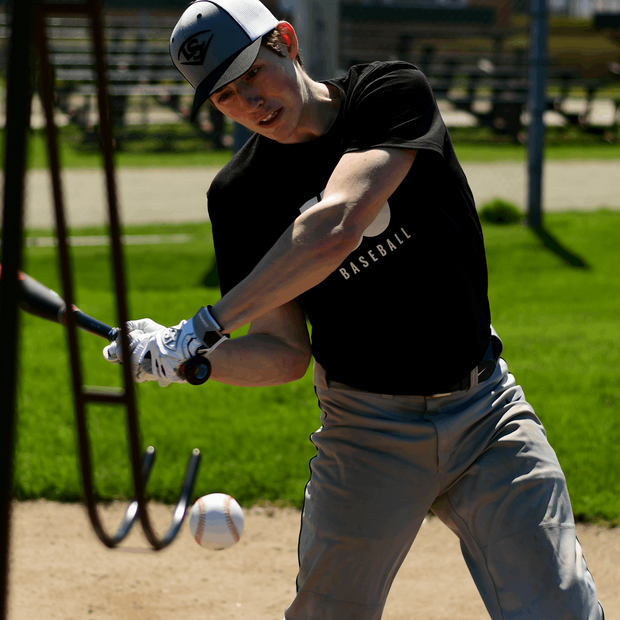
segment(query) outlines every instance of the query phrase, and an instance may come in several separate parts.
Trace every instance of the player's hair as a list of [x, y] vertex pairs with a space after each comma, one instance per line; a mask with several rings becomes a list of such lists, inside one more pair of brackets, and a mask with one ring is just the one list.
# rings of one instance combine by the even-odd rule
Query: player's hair
[[[286, 57], [286, 55], [282, 48], [283, 45], [285, 45], [281, 37], [280, 31], [276, 28], [263, 36], [262, 39], [261, 45], [272, 51], [281, 57]], [[295, 60], [303, 70], [304, 66], [302, 57], [299, 50]]]

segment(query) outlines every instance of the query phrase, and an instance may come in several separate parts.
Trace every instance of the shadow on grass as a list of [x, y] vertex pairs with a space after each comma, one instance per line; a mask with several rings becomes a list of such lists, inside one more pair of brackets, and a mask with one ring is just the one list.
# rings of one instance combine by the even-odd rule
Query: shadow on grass
[[577, 268], [588, 269], [591, 267], [580, 257], [574, 254], [565, 247], [550, 233], [542, 228], [532, 228], [531, 229], [535, 235], [539, 238], [545, 247], [546, 247], [570, 265]]

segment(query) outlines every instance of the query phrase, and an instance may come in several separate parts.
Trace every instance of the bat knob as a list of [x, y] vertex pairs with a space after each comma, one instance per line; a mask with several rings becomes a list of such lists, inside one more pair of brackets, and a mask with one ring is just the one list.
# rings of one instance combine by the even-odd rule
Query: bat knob
[[186, 381], [192, 385], [201, 385], [207, 381], [211, 374], [211, 365], [207, 358], [200, 356], [195, 356], [186, 361], [179, 369], [180, 374], [184, 377]]

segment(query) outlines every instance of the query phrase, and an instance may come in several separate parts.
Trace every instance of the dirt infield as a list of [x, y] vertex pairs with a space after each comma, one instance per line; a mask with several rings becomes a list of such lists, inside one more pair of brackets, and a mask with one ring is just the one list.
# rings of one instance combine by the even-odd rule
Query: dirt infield
[[[11, 550], [9, 620], [55, 619], [68, 620], [94, 619], [105, 620], [280, 620], [294, 593], [297, 564], [296, 547], [300, 513], [291, 509], [253, 508], [247, 510], [245, 530], [239, 544], [225, 551], [208, 551], [198, 546], [192, 538], [186, 521], [178, 539], [167, 549], [157, 553], [146, 551], [147, 546], [139, 531], [133, 532], [122, 550], [110, 551], [98, 541], [91, 529], [82, 506], [40, 501], [14, 504]], [[393, 586], [384, 616], [384, 620], [483, 620], [488, 617], [462, 559], [456, 537], [433, 517], [425, 523]], [[578, 525], [578, 534], [609, 620], [620, 620], [620, 529]], [[171, 507], [151, 506], [154, 523], [162, 532], [171, 516]], [[104, 517], [111, 530], [120, 520], [123, 506], [115, 504], [105, 510]]]

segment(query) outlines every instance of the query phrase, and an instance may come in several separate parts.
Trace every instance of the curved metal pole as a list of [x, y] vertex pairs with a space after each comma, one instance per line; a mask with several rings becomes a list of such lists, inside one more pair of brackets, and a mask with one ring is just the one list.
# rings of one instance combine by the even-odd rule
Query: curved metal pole
[[[109, 209], [110, 229], [115, 278], [118, 315], [121, 327], [123, 358], [129, 360], [129, 339], [126, 326], [128, 320], [125, 282], [122, 258], [121, 233], [114, 173], [113, 148], [113, 136], [105, 66], [104, 27], [99, 0], [89, 0], [89, 4], [95, 55], [101, 139], [104, 158]], [[128, 418], [134, 482], [138, 504], [138, 513], [145, 536], [154, 549], [159, 550], [169, 545], [177, 534], [184, 518], [200, 461], [200, 453], [197, 449], [193, 451], [188, 463], [186, 475], [170, 526], [162, 539], [158, 538], [152, 527], [146, 505], [145, 488], [137, 463], [139, 458], [139, 431], [135, 403], [134, 384], [129, 365], [123, 365], [125, 389], [130, 396], [128, 407]]]
[[[180, 530], [182, 524], [186, 514], [195, 480], [200, 462], [201, 456], [199, 449], [194, 449], [190, 456], [180, 494], [176, 504], [171, 522], [164, 536], [160, 540], [153, 536], [153, 539], [149, 539], [154, 548], [158, 550], [165, 548], [174, 540]], [[145, 515], [146, 513], [146, 505], [142, 504]]]
[[[69, 311], [66, 318], [68, 332], [81, 466], [86, 504], [90, 520], [97, 535], [106, 546], [114, 549], [128, 534], [138, 515], [145, 535], [154, 550], [163, 549], [171, 543], [178, 533], [185, 516], [200, 462], [200, 453], [196, 448], [191, 454], [179, 497], [168, 530], [161, 539], [153, 531], [146, 504], [145, 489], [154, 460], [155, 452], [152, 446], [140, 457], [140, 437], [136, 406], [135, 388], [129, 365], [122, 365], [124, 390], [83, 388], [75, 315]], [[68, 308], [75, 307], [60, 174], [56, 128], [54, 122], [53, 85], [44, 20], [47, 13], [86, 14], [91, 19], [95, 48], [100, 126], [105, 167], [110, 223], [110, 233], [115, 279], [117, 307], [124, 360], [129, 358], [129, 341], [126, 324], [128, 319], [120, 229], [114, 172], [112, 131], [105, 76], [103, 25], [98, 0], [89, 0], [83, 4], [46, 4], [39, 18], [37, 42], [41, 72], [41, 94], [46, 120], [46, 129], [56, 220], [64, 299]], [[127, 412], [130, 452], [135, 493], [115, 534], [111, 536], [106, 532], [99, 516], [92, 478], [92, 465], [89, 439], [86, 421], [86, 405], [93, 402], [125, 405]]]
[[[138, 511], [138, 502], [134, 497], [127, 507], [123, 518], [114, 535], [109, 538], [109, 547], [114, 547], [124, 540], [129, 533], [136, 519]], [[143, 455], [142, 466], [142, 473], [145, 485], [147, 481], [154, 461], [154, 449], [150, 446]], [[105, 531], [101, 528], [102, 534], [106, 537]]]

